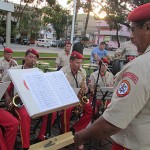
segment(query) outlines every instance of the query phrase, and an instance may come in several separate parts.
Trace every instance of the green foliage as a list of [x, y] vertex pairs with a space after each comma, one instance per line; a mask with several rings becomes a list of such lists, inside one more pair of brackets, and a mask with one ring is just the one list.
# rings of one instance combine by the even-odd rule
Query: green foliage
[[43, 8], [43, 11], [45, 15], [44, 14], [43, 21], [45, 25], [50, 23], [52, 24], [55, 31], [56, 31], [56, 35], [57, 39], [61, 39], [59, 38], [62, 37], [66, 34], [64, 33], [67, 25], [70, 24], [71, 24], [71, 16], [69, 14], [68, 10], [67, 10], [63, 8], [58, 4], [55, 4], [55, 5]]
[[37, 33], [40, 29], [41, 26], [40, 13], [38, 13], [38, 12], [35, 8], [35, 10], [30, 11], [26, 13], [23, 13], [22, 17], [21, 17], [19, 26], [18, 31], [21, 33], [32, 33], [30, 34], [34, 33]]

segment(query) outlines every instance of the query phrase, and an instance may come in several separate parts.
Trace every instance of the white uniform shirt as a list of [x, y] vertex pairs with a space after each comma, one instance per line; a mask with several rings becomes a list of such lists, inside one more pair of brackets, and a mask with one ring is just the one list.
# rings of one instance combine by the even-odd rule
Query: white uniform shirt
[[[6, 70], [9, 69], [11, 67], [9, 63], [11, 62], [9, 60], [9, 62], [3, 57], [1, 57], [0, 60], [0, 66], [2, 66], [6, 69], [2, 74], [2, 77], [5, 76]], [[15, 64], [18, 65], [17, 63], [18, 62], [13, 59], [10, 60], [14, 61]], [[13, 66], [12, 65], [12, 67], [13, 67]]]
[[[101, 76], [99, 76], [98, 85], [101, 87], [106, 87], [110, 85], [113, 85], [114, 81], [114, 78], [112, 73], [107, 71], [106, 72], [104, 76], [99, 75]], [[98, 75], [98, 71], [93, 72], [90, 76], [89, 83], [89, 85], [94, 86], [96, 85], [96, 83]]]
[[59, 66], [65, 67], [65, 66], [69, 65], [70, 56], [72, 55], [68, 54], [68, 55], [64, 52], [60, 54], [58, 54], [58, 57], [56, 59], [56, 64]]
[[150, 46], [149, 46], [143, 55], [140, 56], [135, 59], [127, 64], [120, 73], [117, 74], [115, 86], [115, 90], [113, 94], [112, 100], [110, 104], [106, 110], [103, 115], [104, 119], [111, 123], [112, 124], [122, 129], [121, 131], [111, 137], [117, 143], [129, 149], [134, 150], [149, 150], [150, 148]]
[[138, 55], [137, 48], [131, 41], [132, 40], [125, 42], [117, 49], [115, 53], [122, 53], [123, 55], [124, 58], [127, 54], [128, 55], [137, 56]]

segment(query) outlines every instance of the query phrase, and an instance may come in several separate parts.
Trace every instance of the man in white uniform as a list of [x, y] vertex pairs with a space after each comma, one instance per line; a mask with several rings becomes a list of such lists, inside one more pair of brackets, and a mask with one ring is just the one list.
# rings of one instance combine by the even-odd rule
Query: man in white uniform
[[83, 144], [90, 140], [94, 141], [103, 139], [111, 136], [111, 137], [115, 143], [113, 146], [113, 150], [150, 150], [150, 132], [149, 134], [150, 126], [150, 82], [150, 69], [149, 71], [150, 65], [150, 3], [147, 3], [133, 10], [128, 16], [128, 20], [132, 22], [131, 26], [132, 34], [136, 44], [138, 53], [141, 55], [135, 59], [131, 61], [123, 68], [121, 72], [117, 74], [115, 81], [116, 82], [114, 88], [115, 90], [110, 104], [101, 117], [96, 120], [90, 127], [82, 130], [76, 133], [74, 139], [77, 149], [83, 149]]

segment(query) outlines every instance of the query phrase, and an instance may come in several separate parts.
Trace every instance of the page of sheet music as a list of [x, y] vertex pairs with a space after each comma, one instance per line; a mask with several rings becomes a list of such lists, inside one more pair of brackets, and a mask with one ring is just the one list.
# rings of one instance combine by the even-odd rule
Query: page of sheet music
[[44, 73], [39, 71], [38, 72], [26, 73], [23, 74], [23, 78], [24, 78], [28, 87], [31, 92], [34, 99], [40, 110], [40, 111], [44, 111], [56, 108], [62, 105], [53, 87], [49, 84], [48, 85], [48, 81], [44, 75]]
[[5, 92], [10, 83], [10, 81], [8, 82], [4, 82], [0, 83], [0, 101]]
[[52, 85], [55, 90], [57, 94], [57, 95], [61, 101], [63, 105], [67, 105], [72, 103], [79, 102], [79, 100], [76, 95], [74, 91], [70, 85], [63, 72], [61, 70], [59, 71], [53, 72], [49, 72], [45, 73], [46, 76], [50, 84]]

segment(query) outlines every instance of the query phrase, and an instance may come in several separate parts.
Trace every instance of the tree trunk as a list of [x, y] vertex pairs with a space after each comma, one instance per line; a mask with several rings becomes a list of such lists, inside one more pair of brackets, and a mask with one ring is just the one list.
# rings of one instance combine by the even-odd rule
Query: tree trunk
[[83, 36], [86, 36], [86, 32], [88, 24], [89, 18], [89, 16], [90, 12], [88, 11], [86, 19], [84, 31]]
[[86, 32], [88, 24], [90, 12], [91, 10], [91, 0], [88, 1], [89, 5], [87, 15], [85, 25], [83, 36], [86, 36]]
[[117, 23], [116, 26], [116, 35], [117, 39], [118, 47], [120, 47], [119, 36], [118, 32], [119, 34], [119, 28]]

